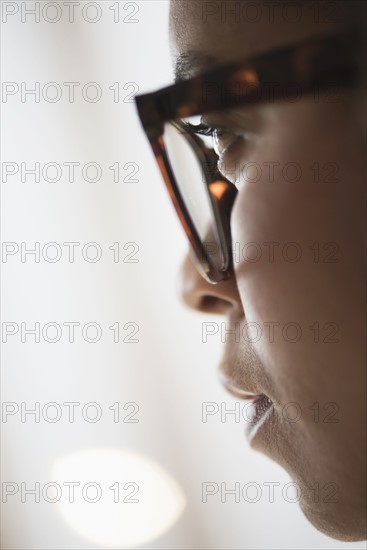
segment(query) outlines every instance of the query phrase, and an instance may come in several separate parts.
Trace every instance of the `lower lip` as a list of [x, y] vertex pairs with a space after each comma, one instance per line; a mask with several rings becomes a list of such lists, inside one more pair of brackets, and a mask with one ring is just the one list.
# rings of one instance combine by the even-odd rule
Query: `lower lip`
[[261, 428], [270, 416], [273, 409], [273, 404], [271, 400], [264, 395], [259, 395], [249, 403], [246, 413], [248, 425], [246, 427], [246, 434], [250, 442], [253, 440]]

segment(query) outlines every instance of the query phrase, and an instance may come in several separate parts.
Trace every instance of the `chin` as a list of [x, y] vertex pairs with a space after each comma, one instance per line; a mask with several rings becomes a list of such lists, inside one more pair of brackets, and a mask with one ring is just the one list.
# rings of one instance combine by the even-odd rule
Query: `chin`
[[366, 540], [366, 529], [365, 508], [354, 507], [349, 503], [344, 506], [341, 502], [331, 503], [318, 503], [301, 500], [300, 504], [303, 512], [306, 517], [315, 528], [326, 535], [334, 539], [345, 542], [356, 542]]

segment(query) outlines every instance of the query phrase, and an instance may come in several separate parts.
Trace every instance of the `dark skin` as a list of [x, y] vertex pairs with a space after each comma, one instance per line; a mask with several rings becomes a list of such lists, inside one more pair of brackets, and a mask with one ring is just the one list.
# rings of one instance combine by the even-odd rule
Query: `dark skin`
[[[365, 205], [366, 193], [365, 140], [363, 90], [338, 91], [337, 101], [316, 101], [314, 97], [261, 105], [238, 111], [231, 116], [217, 115], [212, 125], [226, 129], [222, 144], [223, 156], [219, 165], [224, 175], [233, 180], [239, 191], [231, 217], [232, 240], [243, 248], [248, 243], [280, 242], [280, 246], [293, 241], [301, 247], [302, 259], [292, 263], [275, 251], [273, 261], [264, 253], [258, 262], [235, 261], [235, 277], [218, 285], [211, 285], [202, 278], [187, 257], [181, 275], [181, 292], [188, 305], [199, 310], [227, 315], [228, 328], [252, 322], [264, 327], [264, 323], [275, 322], [279, 328], [293, 321], [302, 327], [302, 337], [292, 344], [276, 332], [273, 340], [264, 336], [256, 343], [228, 341], [221, 365], [221, 373], [225, 386], [237, 397], [248, 397], [249, 393], [267, 395], [274, 405], [271, 418], [251, 441], [252, 446], [281, 464], [302, 488], [301, 507], [307, 517], [319, 530], [337, 539], [355, 541], [365, 539], [366, 458], [365, 301]], [[203, 72], [212, 65], [235, 61], [306, 37], [333, 32], [364, 16], [358, 3], [348, 2], [331, 15], [323, 12], [325, 3], [320, 2], [319, 22], [315, 22], [315, 12], [300, 0], [301, 16], [295, 23], [291, 10], [286, 17], [277, 9], [270, 21], [264, 3], [258, 0], [263, 16], [255, 23], [239, 13], [238, 17], [226, 15], [229, 2], [207, 2], [202, 1], [171, 1], [170, 28], [173, 60], [180, 58], [188, 77]], [[279, 162], [281, 168], [294, 162], [302, 169], [297, 183], [289, 183], [279, 170], [270, 183], [267, 169], [254, 184], [250, 173], [233, 178], [231, 168], [243, 166], [250, 161], [263, 167], [266, 162]], [[303, 413], [301, 419], [294, 423], [285, 420], [281, 412], [287, 403], [297, 403]], [[337, 167], [331, 183], [326, 177], [317, 178], [311, 167]], [[324, 257], [315, 258], [315, 243], [319, 243]], [[323, 244], [336, 243], [337, 249], [322, 249]], [[315, 419], [315, 403], [321, 412], [319, 420]], [[328, 253], [334, 254], [335, 262], [326, 261]], [[316, 343], [315, 321], [321, 332]], [[312, 488], [318, 486], [320, 492], [317, 500]]]

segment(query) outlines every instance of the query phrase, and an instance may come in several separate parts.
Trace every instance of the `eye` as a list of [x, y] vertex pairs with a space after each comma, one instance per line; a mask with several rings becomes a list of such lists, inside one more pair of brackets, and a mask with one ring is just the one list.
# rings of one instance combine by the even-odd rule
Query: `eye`
[[240, 136], [232, 132], [226, 131], [227, 130], [214, 129], [212, 134], [213, 142], [213, 147], [220, 160], [224, 155], [229, 146], [237, 140]]
[[197, 125], [194, 125], [183, 120], [183, 125], [184, 129], [190, 133], [197, 135], [204, 136], [208, 136], [212, 138], [213, 149], [216, 153], [219, 159], [221, 160], [226, 151], [231, 144], [239, 138], [244, 137], [242, 134], [239, 134], [224, 128], [213, 128], [201, 123]]

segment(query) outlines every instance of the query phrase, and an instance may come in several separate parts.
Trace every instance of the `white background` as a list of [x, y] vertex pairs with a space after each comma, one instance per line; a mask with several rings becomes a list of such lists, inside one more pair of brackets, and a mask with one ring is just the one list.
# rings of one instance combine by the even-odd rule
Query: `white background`
[[[67, 420], [64, 406], [62, 419], [54, 423], [28, 415], [23, 423], [19, 413], [2, 419], [2, 481], [32, 486], [52, 481], [56, 464], [80, 451], [91, 453], [99, 449], [136, 452], [160, 465], [177, 483], [187, 504], [174, 525], [163, 526], [168, 511], [160, 508], [158, 492], [154, 501], [163, 520], [162, 535], [155, 537], [141, 503], [133, 504], [138, 523], [133, 532], [146, 532], [147, 543], [137, 547], [190, 549], [365, 548], [363, 543], [343, 544], [319, 534], [304, 518], [298, 506], [282, 497], [282, 489], [290, 480], [280, 467], [250, 449], [244, 437], [244, 421], [236, 422], [234, 415], [214, 415], [202, 422], [202, 403], [213, 402], [233, 410], [236, 401], [221, 389], [216, 370], [221, 352], [219, 336], [202, 343], [202, 322], [214, 319], [184, 309], [176, 293], [177, 272], [187, 247], [132, 104], [121, 101], [132, 88], [122, 89], [125, 83], [136, 83], [141, 94], [173, 82], [168, 42], [168, 0], [131, 3], [121, 2], [119, 22], [114, 22], [113, 2], [98, 2], [102, 17], [94, 23], [87, 21], [97, 13], [93, 7], [82, 17], [83, 1], [75, 9], [75, 21], [70, 23], [69, 8], [59, 1], [61, 19], [54, 24], [27, 14], [23, 23], [21, 10], [34, 8], [35, 2], [1, 2], [20, 10], [2, 23], [2, 80], [31, 88], [39, 81], [41, 92], [39, 103], [29, 94], [22, 103], [20, 92], [2, 99], [3, 148], [2, 162], [26, 163], [27, 167], [54, 162], [99, 163], [103, 177], [95, 184], [84, 180], [78, 167], [74, 183], [69, 181], [66, 167], [59, 182], [37, 181], [29, 174], [21, 182], [21, 170], [2, 184], [2, 238], [4, 242], [26, 243], [28, 248], [52, 242], [60, 243], [64, 255], [54, 263], [27, 254], [23, 263], [19, 252], [3, 260], [2, 322], [34, 324], [80, 322], [73, 344], [69, 342], [66, 329], [58, 343], [36, 342], [30, 334], [22, 344], [20, 331], [3, 344], [2, 401], [28, 405], [71, 402], [81, 403], [74, 424]], [[104, 535], [103, 514], [88, 518], [90, 504], [75, 503], [73, 524], [61, 512], [60, 506], [43, 500], [37, 504], [30, 495], [23, 503], [19, 493], [9, 497], [2, 509], [2, 544], [5, 549], [78, 549], [123, 546], [124, 537], [108, 542], [93, 537], [97, 523]], [[235, 501], [233, 494], [222, 504], [219, 493], [202, 502], [202, 482], [227, 483], [228, 488], [256, 481], [261, 490], [259, 501]], [[139, 404], [138, 423], [113, 423], [110, 407], [114, 402]], [[138, 343], [114, 343], [110, 327], [114, 322], [139, 324]], [[110, 247], [114, 243], [138, 243], [137, 263], [114, 263]], [[110, 165], [136, 162], [138, 182], [114, 182]], [[103, 412], [101, 420], [92, 424], [79, 415], [83, 404], [96, 401]], [[89, 344], [81, 336], [81, 327], [91, 321], [102, 327], [101, 341]], [[80, 250], [88, 242], [98, 242], [103, 253], [96, 264], [84, 260]], [[103, 91], [100, 102], [87, 102], [80, 91], [87, 82], [97, 82]], [[59, 83], [63, 93], [58, 103], [44, 100], [42, 88], [49, 82]], [[74, 263], [69, 262], [65, 242], [79, 242]], [[80, 82], [71, 104], [65, 82]], [[109, 469], [109, 460], [95, 468], [95, 482]], [[278, 482], [273, 503], [263, 483]], [[119, 81], [121, 100], [115, 104], [110, 86]], [[76, 508], [81, 504], [87, 515], [82, 522]], [[135, 24], [122, 20], [134, 11]], [[55, 18], [55, 8], [50, 7], [45, 17]], [[76, 471], [68, 476], [75, 481], [82, 474]], [[133, 249], [121, 250], [124, 258]], [[121, 466], [121, 482], [126, 473]]]

